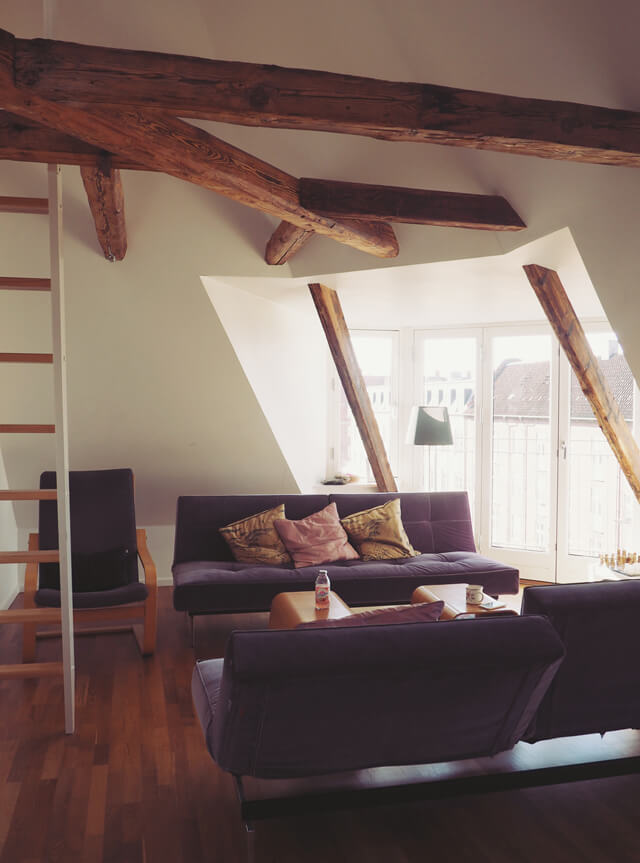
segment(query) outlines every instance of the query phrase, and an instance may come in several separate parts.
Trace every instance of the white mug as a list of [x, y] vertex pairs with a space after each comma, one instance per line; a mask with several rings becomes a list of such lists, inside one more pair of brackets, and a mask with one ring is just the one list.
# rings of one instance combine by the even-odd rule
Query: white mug
[[482, 604], [484, 596], [483, 589], [482, 585], [467, 585], [466, 590], [466, 602], [472, 604]]

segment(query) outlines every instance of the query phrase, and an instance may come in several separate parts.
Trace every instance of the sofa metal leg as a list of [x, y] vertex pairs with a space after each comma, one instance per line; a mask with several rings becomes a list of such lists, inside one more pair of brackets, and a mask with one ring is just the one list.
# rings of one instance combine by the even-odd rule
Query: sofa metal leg
[[255, 863], [255, 858], [256, 836], [255, 826], [252, 820], [246, 818], [244, 814], [244, 804], [246, 800], [241, 776], [235, 774], [233, 775], [237, 796], [240, 804], [241, 820], [245, 835], [246, 849], [246, 857], [247, 863]]
[[252, 824], [246, 823], [245, 825], [246, 857], [247, 863], [255, 863], [256, 845], [256, 833], [255, 828]]

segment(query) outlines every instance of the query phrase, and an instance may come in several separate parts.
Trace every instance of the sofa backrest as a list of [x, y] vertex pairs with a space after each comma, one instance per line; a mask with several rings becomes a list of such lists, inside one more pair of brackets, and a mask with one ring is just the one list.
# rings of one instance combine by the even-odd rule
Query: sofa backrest
[[218, 532], [219, 528], [235, 521], [284, 503], [286, 517], [290, 519], [304, 518], [335, 501], [340, 517], [381, 504], [396, 497], [400, 498], [403, 523], [413, 547], [424, 553], [455, 551], [475, 551], [475, 547], [467, 492], [434, 492], [430, 493], [384, 493], [313, 495], [234, 495], [182, 496], [177, 499], [176, 529], [173, 564], [199, 560], [225, 561], [233, 559], [229, 547]]
[[544, 699], [526, 738], [533, 740], [640, 727], [640, 581], [608, 581], [596, 583], [526, 587], [523, 593], [522, 614], [546, 615], [565, 645], [566, 658]]
[[[228, 640], [219, 695], [211, 706], [214, 718], [205, 733], [211, 755], [222, 768], [238, 774], [268, 777], [309, 775], [384, 765], [423, 763], [489, 755], [512, 747], [528, 725], [563, 656], [563, 645], [546, 619], [535, 617], [515, 617], [368, 627], [274, 631], [234, 631]], [[197, 664], [195, 674], [206, 681], [207, 661]]]
[[330, 500], [335, 502], [341, 518], [358, 511], [382, 504], [396, 497], [400, 498], [402, 521], [410, 541], [415, 549], [423, 553], [437, 553], [453, 551], [476, 551], [467, 492], [463, 491], [453, 492], [410, 492], [354, 494], [338, 494], [330, 495]]

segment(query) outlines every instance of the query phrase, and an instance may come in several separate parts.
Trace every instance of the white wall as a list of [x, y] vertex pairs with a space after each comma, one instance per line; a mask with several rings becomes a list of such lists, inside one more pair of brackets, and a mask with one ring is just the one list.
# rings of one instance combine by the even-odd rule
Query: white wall
[[211, 278], [204, 278], [203, 283], [291, 470], [300, 492], [307, 493], [324, 477], [326, 468], [327, 378], [328, 351], [325, 337], [308, 291], [306, 304], [295, 310]]

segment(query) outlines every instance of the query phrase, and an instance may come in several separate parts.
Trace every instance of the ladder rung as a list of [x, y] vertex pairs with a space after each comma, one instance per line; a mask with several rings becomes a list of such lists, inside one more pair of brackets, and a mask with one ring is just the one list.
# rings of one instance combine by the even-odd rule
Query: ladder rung
[[0, 433], [20, 434], [25, 433], [55, 433], [55, 425], [49, 424], [0, 424]]
[[53, 489], [23, 490], [12, 490], [4, 489], [0, 491], [0, 501], [39, 500], [57, 500], [57, 490]]
[[59, 608], [40, 607], [42, 608], [12, 609], [0, 610], [0, 624], [27, 624], [31, 623], [56, 624], [60, 625], [61, 621], [61, 612]]
[[46, 215], [49, 211], [48, 198], [22, 197], [14, 197], [0, 196], [0, 212], [5, 213], [24, 213], [41, 214]]
[[53, 354], [49, 353], [0, 353], [0, 363], [38, 363], [49, 364], [53, 363]]
[[10, 564], [15, 563], [35, 563], [59, 562], [59, 550], [41, 550], [39, 551], [20, 551], [0, 552], [0, 563]]
[[0, 679], [15, 678], [26, 678], [46, 676], [62, 676], [63, 672], [63, 666], [61, 662], [43, 662], [39, 663], [30, 663], [6, 665], [0, 665]]
[[51, 280], [47, 278], [33, 278], [11, 277], [0, 277], [0, 289], [11, 290], [38, 291], [51, 291]]

